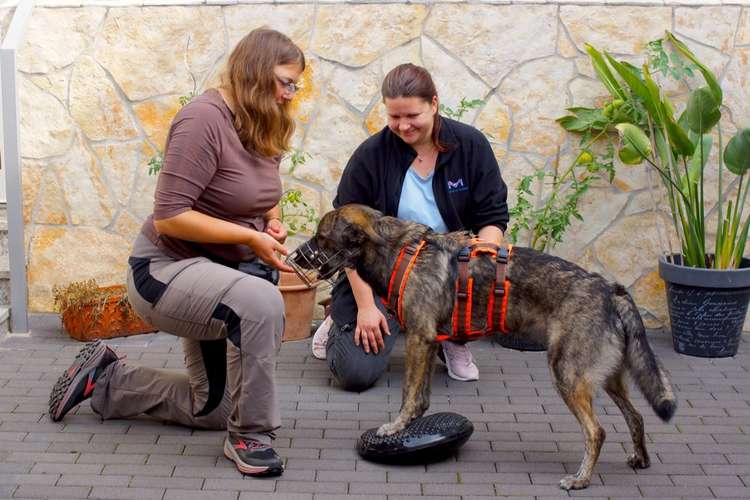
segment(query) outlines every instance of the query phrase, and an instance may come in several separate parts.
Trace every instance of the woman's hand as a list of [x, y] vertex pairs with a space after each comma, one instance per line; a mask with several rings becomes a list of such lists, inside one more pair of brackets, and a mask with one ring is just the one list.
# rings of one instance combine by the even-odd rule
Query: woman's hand
[[282, 244], [286, 241], [288, 235], [287, 230], [278, 218], [273, 218], [268, 221], [266, 225], [265, 232], [273, 237], [277, 241]]
[[354, 341], [356, 346], [361, 344], [366, 353], [370, 353], [371, 349], [376, 355], [384, 346], [383, 333], [390, 335], [386, 318], [377, 307], [374, 305], [369, 307], [359, 308], [357, 316], [357, 323], [354, 334]]
[[253, 235], [247, 243], [253, 250], [257, 257], [266, 263], [282, 271], [291, 272], [295, 271], [280, 259], [277, 253], [285, 256], [288, 254], [288, 250], [272, 236], [265, 232], [261, 232], [253, 231]]

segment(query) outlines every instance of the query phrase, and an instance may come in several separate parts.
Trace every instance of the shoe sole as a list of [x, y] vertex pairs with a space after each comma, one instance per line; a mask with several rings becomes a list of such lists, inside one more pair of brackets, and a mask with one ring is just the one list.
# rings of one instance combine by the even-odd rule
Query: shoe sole
[[226, 438], [224, 444], [224, 454], [226, 458], [233, 462], [239, 471], [244, 475], [255, 477], [265, 477], [278, 476], [283, 473], [283, 467], [252, 466], [242, 461]]
[[[103, 344], [98, 340], [87, 345], [79, 352], [70, 368], [59, 377], [51, 392], [49, 400], [49, 413], [52, 420], [56, 422], [62, 419], [61, 412], [71, 394], [72, 389], [77, 385], [78, 377], [91, 361], [98, 359], [95, 355], [97, 351]], [[102, 348], [101, 355], [106, 351]]]

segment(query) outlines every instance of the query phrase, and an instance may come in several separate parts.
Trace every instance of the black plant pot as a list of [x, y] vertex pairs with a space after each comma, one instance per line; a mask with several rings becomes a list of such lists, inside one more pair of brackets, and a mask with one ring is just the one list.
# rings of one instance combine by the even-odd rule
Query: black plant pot
[[659, 274], [666, 283], [667, 298], [674, 349], [680, 353], [701, 357], [733, 357], [737, 352], [750, 299], [750, 259], [744, 258], [739, 269], [729, 270], [720, 270], [686, 267], [681, 265], [682, 259], [680, 255], [673, 255], [673, 261], [669, 263], [663, 255], [659, 260]]
[[546, 346], [537, 343], [518, 335], [513, 332], [510, 332], [506, 334], [500, 333], [496, 334], [494, 338], [501, 346], [512, 349], [522, 351], [546, 351]]

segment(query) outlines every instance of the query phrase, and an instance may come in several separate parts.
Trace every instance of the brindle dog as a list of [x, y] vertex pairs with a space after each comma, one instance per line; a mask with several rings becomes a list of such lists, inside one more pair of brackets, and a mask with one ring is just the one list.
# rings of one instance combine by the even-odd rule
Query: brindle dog
[[[670, 383], [649, 345], [638, 309], [623, 286], [608, 281], [565, 260], [527, 248], [514, 247], [507, 269], [507, 278], [511, 283], [506, 322], [510, 331], [547, 346], [548, 363], [555, 387], [580, 424], [585, 438], [585, 454], [577, 474], [565, 477], [559, 483], [564, 490], [586, 488], [606, 435], [593, 411], [592, 399], [597, 389], [603, 388], [623, 413], [633, 441], [634, 452], [627, 460], [632, 468], [647, 468], [651, 464], [645, 445], [643, 419], [630, 400], [624, 376], [629, 373], [658, 416], [666, 422], [673, 416], [677, 405]], [[354, 268], [379, 296], [385, 296], [391, 272], [401, 248], [409, 243], [425, 239], [426, 245], [415, 263], [402, 297], [402, 307], [406, 348], [405, 375], [400, 412], [396, 420], [379, 427], [378, 435], [390, 435], [405, 428], [412, 420], [424, 414], [429, 406], [431, 376], [438, 344], [434, 341], [439, 325], [449, 324], [452, 312], [457, 271], [456, 256], [470, 238], [467, 232], [439, 234], [420, 224], [397, 219], [361, 205], [348, 205], [325, 214], [313, 238], [321, 251], [330, 255], [339, 251], [347, 254], [344, 266]], [[488, 289], [495, 275], [495, 262], [487, 257], [470, 261], [470, 273], [474, 278], [475, 290]], [[473, 323], [486, 322], [487, 293], [480, 294]]]

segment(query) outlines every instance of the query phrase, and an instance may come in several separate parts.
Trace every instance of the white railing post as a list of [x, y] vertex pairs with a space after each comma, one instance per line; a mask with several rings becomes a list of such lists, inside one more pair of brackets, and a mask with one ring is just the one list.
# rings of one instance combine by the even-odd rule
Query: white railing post
[[17, 5], [7, 33], [0, 49], [0, 113], [2, 133], [1, 165], [4, 171], [7, 205], [9, 265], [11, 294], [10, 329], [12, 333], [28, 333], [28, 303], [27, 270], [24, 246], [24, 229], [22, 196], [21, 160], [16, 61], [16, 52], [23, 38], [34, 4], [34, 0], [23, 0]]

